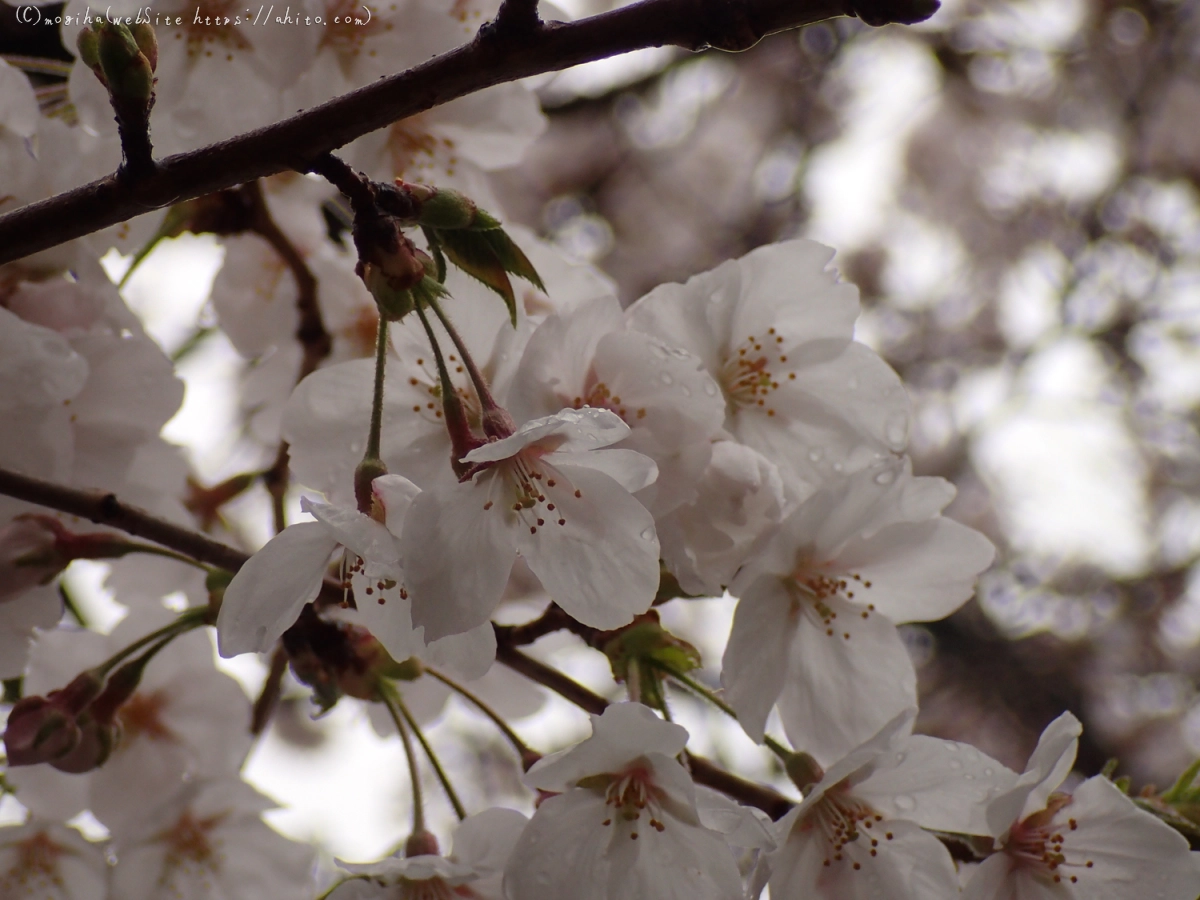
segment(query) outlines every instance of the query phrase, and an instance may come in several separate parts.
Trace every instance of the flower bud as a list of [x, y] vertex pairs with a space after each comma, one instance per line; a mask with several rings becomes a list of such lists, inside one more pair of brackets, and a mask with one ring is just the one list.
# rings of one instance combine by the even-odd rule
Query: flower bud
[[79, 32], [76, 43], [81, 61], [92, 70], [103, 83], [104, 77], [100, 66], [99, 43], [99, 36], [91, 27], [86, 27]]
[[98, 52], [100, 65], [113, 100], [121, 103], [148, 104], [153, 93], [154, 78], [153, 67], [148, 59], [142, 52], [137, 42], [127, 26], [102, 22], [98, 29]]
[[43, 522], [50, 517], [31, 516], [13, 521], [0, 529], [0, 602], [13, 599], [28, 590], [48, 582], [63, 570], [70, 561], [58, 551], [55, 531]]
[[148, 62], [152, 72], [156, 71], [158, 58], [158, 48], [155, 29], [151, 24], [144, 22], [130, 26], [130, 31], [140, 51]]
[[824, 771], [814, 757], [804, 752], [797, 752], [788, 757], [785, 763], [785, 770], [791, 780], [803, 793], [807, 791], [824, 777]]
[[405, 856], [410, 857], [428, 855], [440, 855], [440, 850], [436, 836], [423, 829], [410, 835], [405, 844]]
[[119, 739], [120, 731], [119, 723], [113, 722], [102, 722], [85, 710], [76, 720], [79, 740], [71, 750], [63, 755], [49, 761], [50, 766], [65, 773], [78, 774], [88, 772], [100, 767], [108, 758]]
[[418, 184], [408, 184], [397, 179], [397, 185], [402, 188], [407, 188], [418, 202], [418, 224], [437, 229], [460, 229], [469, 228], [476, 224], [478, 218], [479, 210], [474, 201], [457, 191]]
[[4, 735], [5, 748], [8, 766], [31, 765], [50, 761], [63, 757], [71, 752], [80, 741], [80, 731], [74, 718], [49, 699], [39, 696], [31, 696], [20, 699], [10, 712]]

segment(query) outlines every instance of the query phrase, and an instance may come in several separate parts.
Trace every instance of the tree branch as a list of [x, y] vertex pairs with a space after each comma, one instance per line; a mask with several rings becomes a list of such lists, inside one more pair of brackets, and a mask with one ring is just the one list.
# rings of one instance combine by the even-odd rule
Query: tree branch
[[249, 555], [197, 532], [160, 519], [138, 508], [122, 503], [114, 494], [102, 491], [71, 488], [6, 470], [0, 468], [0, 493], [18, 499], [87, 519], [98, 524], [110, 526], [168, 547], [204, 563], [235, 572], [245, 563]]
[[[149, 211], [290, 169], [306, 172], [319, 157], [365, 134], [483, 88], [647, 47], [673, 45], [695, 50], [711, 47], [734, 51], [747, 49], [768, 34], [843, 15], [857, 16], [872, 25], [921, 21], [937, 10], [937, 0], [643, 0], [639, 3], [572, 23], [546, 23], [526, 29], [483, 28], [473, 42], [405, 72], [367, 86], [271, 126], [214, 145], [161, 160], [156, 171], [132, 183], [113, 175], [0, 216], [0, 265], [118, 223]], [[516, 8], [528, 8], [528, 0], [517, 0]]]
[[[769, 787], [742, 779], [706, 759], [688, 753], [687, 758], [693, 780], [721, 792], [743, 803], [760, 809], [776, 820], [786, 814], [795, 804]], [[600, 716], [607, 707], [608, 701], [557, 670], [513, 648], [502, 643], [497, 648], [497, 660], [522, 675], [554, 691], [589, 713]]]
[[[112, 493], [67, 487], [0, 468], [0, 494], [56, 510], [124, 531], [129, 534], [149, 540], [206, 564], [235, 573], [250, 558], [249, 554], [214, 540], [199, 532], [167, 522], [139, 508], [123, 503]], [[326, 604], [341, 604], [343, 597], [343, 587], [326, 577], [318, 598]]]

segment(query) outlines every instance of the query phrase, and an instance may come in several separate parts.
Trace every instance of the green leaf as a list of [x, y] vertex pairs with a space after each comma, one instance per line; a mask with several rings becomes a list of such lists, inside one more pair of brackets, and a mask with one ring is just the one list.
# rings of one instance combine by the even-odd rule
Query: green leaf
[[493, 232], [481, 232], [461, 230], [451, 231], [434, 231], [437, 242], [451, 262], [502, 297], [508, 309], [511, 322], [515, 328], [517, 321], [516, 298], [504, 264], [486, 237]]
[[429, 246], [429, 251], [435, 262], [436, 268], [436, 280], [444, 284], [446, 277], [447, 266], [445, 257], [438, 239], [437, 232], [428, 227], [422, 227], [422, 231]]
[[519, 247], [501, 228], [484, 232], [482, 236], [487, 240], [504, 267], [505, 271], [524, 279], [543, 291], [547, 290], [532, 263]]

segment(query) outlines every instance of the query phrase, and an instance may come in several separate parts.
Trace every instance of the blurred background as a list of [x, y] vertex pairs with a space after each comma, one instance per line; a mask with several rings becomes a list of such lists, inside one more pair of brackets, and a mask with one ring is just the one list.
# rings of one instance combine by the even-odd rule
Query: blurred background
[[771, 37], [741, 55], [654, 50], [564, 73], [540, 89], [551, 125], [525, 164], [502, 175], [503, 198], [513, 215], [613, 276], [627, 304], [663, 280], [682, 280], [763, 243], [804, 235], [838, 248], [835, 266], [860, 288], [864, 311], [857, 333], [903, 375], [913, 401], [915, 424], [911, 447], [916, 473], [949, 478], [960, 490], [948, 514], [988, 534], [1000, 550], [974, 601], [946, 622], [908, 629], [923, 691], [920, 730], [974, 743], [1019, 770], [1043, 726], [1066, 707], [1086, 723], [1077, 768], [1093, 775], [1113, 756], [1136, 784], [1168, 785], [1200, 751], [1200, 567], [1200, 439], [1196, 429], [1200, 373], [1200, 4], [1167, 0], [950, 0], [923, 26], [873, 29], [849, 18]]
[[[522, 166], [499, 173], [494, 185], [509, 216], [613, 277], [626, 304], [663, 281], [682, 280], [761, 244], [803, 235], [838, 248], [835, 266], [860, 288], [864, 308], [857, 334], [903, 375], [915, 407], [912, 457], [917, 474], [946, 477], [959, 487], [950, 515], [988, 534], [1000, 550], [975, 599], [946, 622], [905, 628], [923, 691], [919, 731], [970, 742], [1020, 771], [1043, 726], [1067, 708], [1084, 720], [1077, 770], [1091, 776], [1113, 757], [1135, 785], [1167, 786], [1200, 752], [1200, 434], [1200, 4], [1183, 0], [948, 0], [923, 26], [871, 29], [850, 18], [773, 36], [741, 55], [653, 49], [571, 70], [537, 84], [550, 125]], [[279, 819], [293, 833], [319, 836], [342, 855], [367, 858], [395, 840], [362, 830], [400, 815], [393, 801], [404, 785], [394, 746], [384, 752], [349, 712], [312, 724], [298, 694], [277, 719], [273, 741], [313, 753], [311, 764], [259, 766], [258, 785], [307, 807], [310, 820]], [[236, 401], [221, 384], [236, 384], [240, 358], [211, 341], [180, 362], [190, 390], [183, 414], [166, 432], [202, 457], [212, 448], [213, 418], [237, 419]], [[143, 271], [169, 267], [177, 283], [171, 321], [144, 307], [150, 332], [170, 350], [212, 316], [204, 304], [220, 255], [208, 239], [190, 238], [156, 252]], [[688, 634], [715, 664], [730, 610], [714, 601], [664, 607], [664, 620]], [[365, 772], [388, 781], [346, 825], [358, 836], [332, 840], [318, 822]], [[532, 743], [550, 749], [587, 732], [585, 718], [553, 703], [524, 729]], [[770, 763], [734, 728], [699, 748], [751, 775], [770, 777]], [[490, 738], [453, 764], [471, 769], [497, 798], [519, 796], [508, 765], [489, 765]], [[613, 686], [599, 655], [571, 672], [596, 687]], [[76, 573], [79, 590], [99, 595], [100, 570]], [[599, 11], [601, 3], [559, 0], [573, 17]], [[253, 503], [266, 539], [269, 518], [261, 495]], [[472, 728], [455, 712], [439, 728]], [[137, 309], [139, 271], [126, 294]], [[701, 715], [681, 702], [681, 722]]]

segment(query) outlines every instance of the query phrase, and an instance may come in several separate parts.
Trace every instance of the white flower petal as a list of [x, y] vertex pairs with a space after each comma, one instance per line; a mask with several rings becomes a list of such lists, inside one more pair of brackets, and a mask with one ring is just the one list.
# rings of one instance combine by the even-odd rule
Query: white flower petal
[[515, 537], [507, 520], [513, 511], [496, 506], [486, 509], [491, 484], [498, 474], [490, 469], [472, 482], [420, 493], [411, 505], [400, 544], [412, 603], [413, 627], [423, 627], [427, 643], [455, 634], [460, 634], [485, 623], [500, 600], [516, 557]]
[[399, 568], [400, 562], [397, 540], [386, 527], [368, 516], [350, 507], [321, 503], [304, 496], [301, 500], [301, 508], [312, 515], [332, 532], [337, 542], [347, 547], [361, 558], [377, 565]]
[[290, 625], [294, 623], [304, 605], [317, 597], [329, 559], [338, 542], [324, 524], [312, 522], [293, 524], [271, 540], [242, 566], [226, 590], [217, 621], [218, 646], [221, 655], [226, 658], [249, 652], [266, 652]]
[[756, 589], [750, 589], [737, 605], [731, 631], [722, 662], [722, 682], [725, 689], [724, 698], [738, 714], [738, 721], [753, 740], [762, 742], [767, 717], [783, 689], [788, 670], [788, 656], [801, 615], [777, 578], [766, 576]]
[[991, 835], [999, 838], [1017, 821], [1045, 807], [1049, 795], [1059, 787], [1073, 767], [1082, 726], [1078, 719], [1069, 712], [1064, 712], [1045, 728], [1031, 757], [1013, 789], [998, 797], [989, 804], [986, 816]]
[[584, 625], [607, 630], [628, 624], [635, 616], [651, 608], [660, 580], [658, 540], [650, 513], [609, 476], [591, 469], [564, 465], [554, 488], [549, 486], [550, 477], [544, 483], [545, 496], [556, 505], [557, 520], [516, 530], [517, 548], [548, 593], [569, 614]]
[[792, 667], [778, 703], [787, 736], [794, 746], [808, 752], [824, 764], [837, 759], [875, 733], [898, 713], [917, 704], [916, 679], [911, 659], [894, 625], [886, 617], [873, 613], [864, 618], [862, 610], [850, 603], [829, 597], [825, 604], [838, 618], [826, 621], [819, 618], [814, 610], [806, 608], [797, 627], [791, 651]]
[[869, 777], [854, 786], [855, 795], [889, 817], [909, 819], [928, 829], [965, 834], [989, 835], [985, 814], [987, 802], [1015, 783], [1018, 775], [970, 745], [916, 734], [883, 758]]
[[620, 417], [608, 410], [591, 408], [577, 409], [564, 409], [553, 415], [526, 422], [511, 436], [478, 447], [464, 456], [462, 461], [471, 462], [499, 461], [510, 458], [527, 447], [538, 445], [546, 451], [581, 452], [608, 446], [628, 436], [630, 429]]
[[838, 557], [839, 566], [855, 572], [863, 581], [882, 586], [878, 591], [865, 590], [862, 595], [863, 602], [872, 602], [878, 611], [898, 623], [940, 620], [956, 610], [974, 594], [976, 577], [991, 565], [996, 550], [988, 539], [978, 532], [951, 520], [940, 517], [926, 522], [897, 524], [886, 528], [867, 540], [854, 544]]

